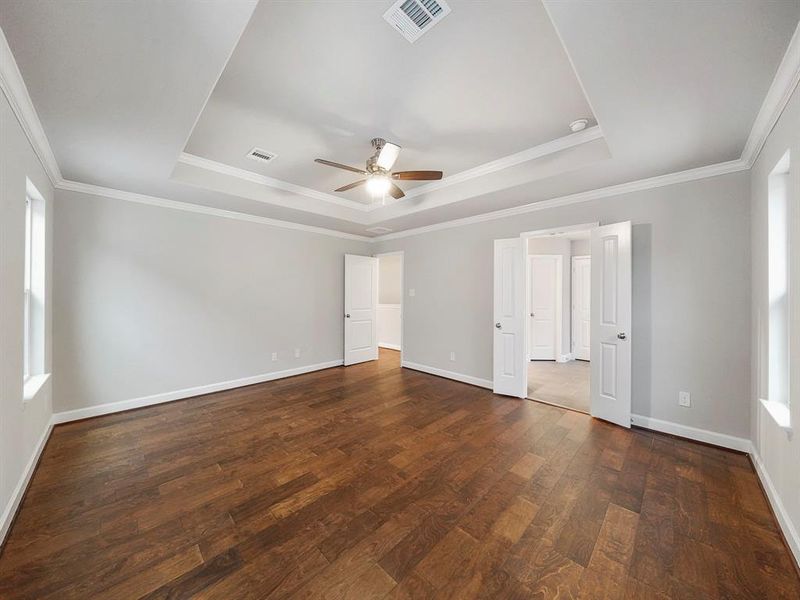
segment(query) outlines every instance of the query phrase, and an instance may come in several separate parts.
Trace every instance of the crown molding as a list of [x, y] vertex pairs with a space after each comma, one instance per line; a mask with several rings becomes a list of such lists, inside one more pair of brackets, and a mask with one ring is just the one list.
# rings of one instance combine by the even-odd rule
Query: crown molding
[[2, 29], [0, 29], [0, 88], [6, 97], [18, 121], [51, 182], [55, 186], [62, 178], [59, 167], [21, 74]]
[[457, 227], [515, 216], [547, 209], [646, 190], [747, 170], [749, 167], [741, 158], [733, 161], [724, 162], [673, 173], [582, 192], [540, 201], [519, 206], [490, 212], [392, 233], [371, 238], [375, 242], [386, 241]]
[[741, 156], [742, 160], [747, 163], [748, 168], [752, 166], [759, 155], [769, 135], [786, 106], [795, 89], [800, 81], [800, 24], [799, 22], [784, 55], [777, 69], [773, 80], [755, 119]]
[[[410, 190], [405, 194], [406, 198], [414, 198], [441, 189], [487, 175], [548, 155], [602, 138], [603, 134], [599, 126], [593, 126], [582, 131], [558, 138], [519, 152], [501, 158], [432, 182], [415, 187]], [[385, 204], [388, 206], [396, 202]]]
[[357, 241], [370, 242], [372, 238], [325, 228], [269, 218], [233, 211], [135, 193], [62, 179], [56, 184], [56, 188], [61, 190], [81, 193], [153, 206], [255, 223], [286, 229], [295, 230]]
[[257, 173], [188, 153], [183, 152], [179, 155], [178, 162], [188, 165], [244, 180], [304, 196], [310, 198], [332, 203], [336, 205], [367, 212], [374, 208], [370, 205], [366, 204], [333, 195]]

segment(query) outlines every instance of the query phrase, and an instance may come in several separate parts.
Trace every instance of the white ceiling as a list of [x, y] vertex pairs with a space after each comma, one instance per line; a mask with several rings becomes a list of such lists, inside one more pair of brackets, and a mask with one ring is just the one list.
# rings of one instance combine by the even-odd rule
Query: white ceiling
[[[452, 175], [569, 134], [568, 124], [577, 118], [593, 116], [556, 33], [541, 2], [453, 3], [454, 10], [413, 46], [381, 18], [389, 2], [260, 2], [185, 147], [188, 153], [327, 193], [362, 177], [312, 163], [317, 156], [363, 168], [372, 151], [370, 139], [381, 136], [404, 147], [394, 169], [434, 169]], [[266, 166], [244, 156], [257, 146], [278, 154], [278, 159]], [[365, 188], [343, 194], [354, 200], [368, 200]], [[403, 181], [402, 187], [409, 190], [416, 183]]]
[[[292, 2], [153, 0], [31, 2], [0, 0], [0, 21], [63, 174], [69, 180], [354, 233], [379, 224], [397, 231], [738, 158], [800, 15], [799, 1], [611, 2], [522, 1], [482, 3], [452, 0], [452, 13], [412, 46], [380, 18], [392, 1]], [[352, 179], [310, 161], [319, 156], [359, 166], [370, 152], [369, 139], [377, 134], [404, 145], [397, 169], [443, 169], [447, 178], [440, 183], [408, 187], [408, 199], [368, 211], [360, 204], [329, 192]], [[277, 162], [264, 166], [242, 157], [254, 144], [279, 154]], [[566, 123], [579, 116], [595, 117], [600, 127], [567, 137]]]

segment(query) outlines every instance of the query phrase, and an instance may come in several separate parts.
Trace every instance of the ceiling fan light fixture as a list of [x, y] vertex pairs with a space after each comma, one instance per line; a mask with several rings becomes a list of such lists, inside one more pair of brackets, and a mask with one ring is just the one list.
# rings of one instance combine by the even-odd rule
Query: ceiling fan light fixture
[[366, 186], [370, 195], [377, 198], [385, 196], [389, 191], [392, 183], [389, 177], [385, 174], [372, 175], [367, 181]]
[[388, 142], [384, 142], [380, 148], [378, 156], [375, 164], [382, 169], [387, 171], [391, 170], [399, 155], [401, 147], [395, 144]]

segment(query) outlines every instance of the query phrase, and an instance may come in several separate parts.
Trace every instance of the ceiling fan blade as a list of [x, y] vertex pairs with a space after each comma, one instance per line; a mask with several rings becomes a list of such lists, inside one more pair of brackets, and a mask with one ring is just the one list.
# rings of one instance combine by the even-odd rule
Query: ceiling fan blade
[[368, 174], [365, 170], [334, 162], [323, 159], [317, 158], [315, 162], [336, 168], [342, 169], [361, 174], [366, 175]]
[[389, 142], [385, 142], [381, 149], [376, 161], [377, 166], [385, 170], [391, 170], [399, 155], [401, 148], [400, 146]]
[[389, 190], [389, 194], [395, 199], [400, 199], [404, 197], [405, 195], [403, 191], [396, 185], [395, 184], [391, 184], [391, 186]]
[[335, 190], [335, 192], [343, 192], [357, 187], [366, 183], [367, 180], [360, 180], [355, 182], [341, 187]]
[[441, 180], [443, 176], [443, 171], [400, 171], [392, 174], [392, 178], [398, 180]]

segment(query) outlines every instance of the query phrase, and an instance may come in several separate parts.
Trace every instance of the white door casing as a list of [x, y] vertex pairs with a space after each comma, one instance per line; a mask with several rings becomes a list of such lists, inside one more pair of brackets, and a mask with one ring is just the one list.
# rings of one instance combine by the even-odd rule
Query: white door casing
[[529, 360], [557, 360], [557, 337], [560, 333], [560, 307], [559, 303], [561, 279], [560, 275], [561, 267], [561, 257], [556, 255], [530, 255], [528, 259], [529, 263], [529, 278], [530, 294], [528, 322], [529, 326]]
[[349, 365], [378, 359], [377, 321], [378, 289], [378, 259], [374, 257], [345, 254], [344, 341], [344, 364]]
[[493, 388], [494, 393], [525, 398], [527, 394], [526, 292], [525, 277], [526, 260], [525, 256], [527, 244], [520, 238], [494, 240], [494, 259]]
[[591, 317], [591, 256], [573, 256], [572, 261], [572, 321], [571, 325], [572, 337], [572, 351], [574, 359], [590, 361]]
[[631, 222], [625, 222], [601, 226], [591, 231], [591, 277], [592, 287], [591, 320], [591, 415], [629, 428], [631, 421], [631, 352], [632, 286]]

